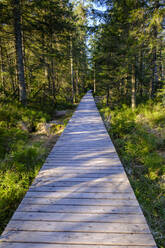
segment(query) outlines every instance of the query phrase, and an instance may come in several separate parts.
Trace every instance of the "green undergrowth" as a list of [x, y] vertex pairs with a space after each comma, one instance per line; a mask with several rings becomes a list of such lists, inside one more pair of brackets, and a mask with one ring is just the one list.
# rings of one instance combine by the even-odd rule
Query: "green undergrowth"
[[165, 244], [165, 166], [165, 115], [164, 106], [158, 103], [156, 104], [149, 102], [147, 104], [139, 105], [133, 112], [131, 108], [124, 105], [119, 109], [111, 110], [103, 104], [99, 104], [100, 111], [102, 115], [110, 135], [114, 143], [132, 185], [135, 193], [145, 215], [159, 248], [163, 248]]
[[18, 104], [12, 103], [0, 106], [0, 233], [2, 232], [27, 191], [32, 182], [36, 176], [49, 152], [53, 145], [55, 144], [57, 137], [66, 125], [73, 112], [73, 107], [66, 115], [59, 118], [56, 120], [61, 124], [53, 124], [48, 134], [41, 134], [36, 132], [38, 132], [37, 128], [39, 124], [41, 125], [55, 118], [52, 111], [52, 115], [48, 112], [36, 109], [28, 106], [27, 108], [22, 107]]
[[33, 143], [33, 145], [29, 145], [24, 142], [19, 142], [16, 147], [0, 164], [0, 231], [2, 231], [8, 222], [16, 208], [17, 208], [24, 195], [28, 189], [32, 181], [37, 174], [45, 158], [47, 153], [45, 148], [39, 143]]

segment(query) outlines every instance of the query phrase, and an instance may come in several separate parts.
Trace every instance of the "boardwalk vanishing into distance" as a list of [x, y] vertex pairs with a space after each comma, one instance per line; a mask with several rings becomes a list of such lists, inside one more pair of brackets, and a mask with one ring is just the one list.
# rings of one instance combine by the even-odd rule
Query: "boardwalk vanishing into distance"
[[0, 248], [113, 248], [155, 248], [157, 247], [129, 182], [126, 174], [108, 134], [98, 111], [91, 93], [89, 91], [82, 100], [63, 133], [49, 155], [38, 175], [7, 226], [1, 237]]

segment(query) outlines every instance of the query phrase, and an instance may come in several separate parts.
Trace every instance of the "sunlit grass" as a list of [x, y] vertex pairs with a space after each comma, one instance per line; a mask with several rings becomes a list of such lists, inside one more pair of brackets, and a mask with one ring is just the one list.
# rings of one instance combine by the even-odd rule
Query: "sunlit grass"
[[100, 111], [106, 123], [109, 121], [108, 130], [124, 165], [136, 195], [146, 217], [159, 248], [164, 248], [165, 236], [164, 232], [165, 228], [165, 175], [165, 159], [159, 151], [165, 151], [165, 116], [164, 107], [160, 104], [154, 104], [150, 102], [139, 106], [134, 111], [125, 105], [121, 108], [112, 111], [107, 107], [100, 105]]

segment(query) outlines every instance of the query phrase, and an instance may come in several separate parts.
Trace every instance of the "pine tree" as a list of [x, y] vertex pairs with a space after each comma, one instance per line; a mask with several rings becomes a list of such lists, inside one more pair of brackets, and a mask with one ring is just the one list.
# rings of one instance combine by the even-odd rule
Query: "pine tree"
[[27, 98], [26, 93], [26, 86], [24, 74], [24, 60], [23, 56], [22, 39], [22, 35], [21, 16], [21, 4], [20, 0], [13, 0], [12, 3], [13, 10], [14, 26], [15, 44], [16, 52], [17, 70], [18, 75], [19, 87], [20, 102], [24, 105], [26, 105]]

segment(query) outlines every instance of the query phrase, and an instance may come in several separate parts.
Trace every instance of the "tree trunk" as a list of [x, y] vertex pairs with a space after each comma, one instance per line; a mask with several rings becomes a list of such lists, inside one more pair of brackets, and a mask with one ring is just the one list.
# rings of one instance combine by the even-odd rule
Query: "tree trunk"
[[74, 77], [73, 62], [73, 47], [72, 40], [72, 36], [70, 36], [70, 68], [71, 78], [72, 92], [72, 102], [74, 105], [75, 101], [75, 92], [74, 81]]
[[16, 89], [14, 76], [12, 68], [13, 66], [11, 59], [11, 57], [8, 53], [8, 51], [6, 47], [4, 48], [3, 49], [4, 53], [3, 51], [5, 57], [7, 58], [7, 70], [9, 74], [10, 77], [11, 87], [13, 91], [13, 93], [11, 94], [15, 95]]
[[79, 94], [79, 72], [77, 67], [76, 74], [76, 78], [75, 83], [76, 83], [75, 87], [75, 91], [76, 99], [75, 99], [77, 103], [77, 98]]
[[[48, 64], [47, 57], [45, 55], [45, 50], [46, 52], [45, 45], [45, 39], [44, 32], [42, 32], [41, 36], [42, 44], [42, 48], [43, 52], [42, 55], [44, 70], [44, 81], [47, 86], [48, 81], [49, 83], [48, 72], [49, 74], [48, 69]], [[50, 89], [50, 84], [49, 87]]]
[[[47, 64], [47, 70], [48, 84], [48, 89], [50, 93], [51, 91], [51, 65], [49, 64]], [[46, 71], [45, 70], [45, 72], [46, 72]]]
[[140, 81], [139, 85], [140, 95], [142, 98], [143, 94], [143, 51], [141, 47], [140, 54]]
[[16, 55], [17, 65], [17, 69], [19, 85], [19, 96], [20, 102], [24, 105], [26, 105], [27, 100], [26, 91], [26, 86], [24, 74], [24, 66], [23, 57], [22, 42], [21, 23], [21, 17], [20, 4], [20, 0], [14, 0], [12, 1], [13, 5], [14, 24], [15, 38]]
[[5, 83], [4, 77], [5, 67], [3, 59], [3, 48], [1, 44], [0, 45], [0, 55], [1, 69], [0, 74], [1, 72], [1, 84], [3, 88], [4, 91], [5, 89], [5, 85], [4, 81]]
[[164, 80], [163, 65], [163, 61], [162, 54], [163, 46], [161, 41], [160, 52], [160, 56], [159, 54], [160, 58], [160, 63], [159, 67], [160, 75], [160, 80], [159, 87], [160, 89], [163, 85]]
[[110, 89], [108, 85], [107, 90], [107, 94], [106, 105], [109, 106], [110, 102]]
[[52, 94], [53, 98], [55, 99], [56, 92], [55, 87], [55, 79], [56, 81], [55, 76], [55, 70], [54, 61], [54, 57], [52, 57], [51, 60], [51, 77], [52, 81], [51, 79], [52, 83], [52, 88], [51, 86]]
[[131, 103], [132, 109], [135, 109], [136, 105], [136, 85], [135, 70], [135, 66], [136, 65], [132, 64], [132, 88]]
[[96, 73], [95, 62], [94, 64], [94, 74], [93, 87], [93, 91], [95, 94], [96, 90]]
[[122, 98], [123, 94], [123, 79], [120, 79], [119, 84], [119, 90], [120, 98]]
[[124, 96], [128, 95], [127, 94], [127, 78], [128, 77], [124, 78]]
[[[158, 87], [158, 80], [157, 63], [157, 47], [156, 43], [157, 43], [158, 32], [156, 24], [153, 27], [153, 34], [154, 44], [155, 42], [152, 52], [152, 77], [151, 92], [150, 90], [151, 94], [151, 98], [154, 98]], [[155, 0], [154, 7], [156, 12], [157, 9], [158, 11], [159, 5], [159, 0]]]
[[56, 100], [56, 80], [55, 69], [54, 62], [54, 58], [52, 58], [52, 69], [51, 67], [52, 71], [52, 74], [51, 72], [52, 76], [52, 95], [55, 102]]
[[152, 67], [152, 75], [150, 89], [150, 97], [153, 98], [155, 97], [156, 89], [158, 85], [158, 81], [157, 68], [157, 62], [156, 64], [157, 56], [156, 47], [153, 48], [153, 52]]

